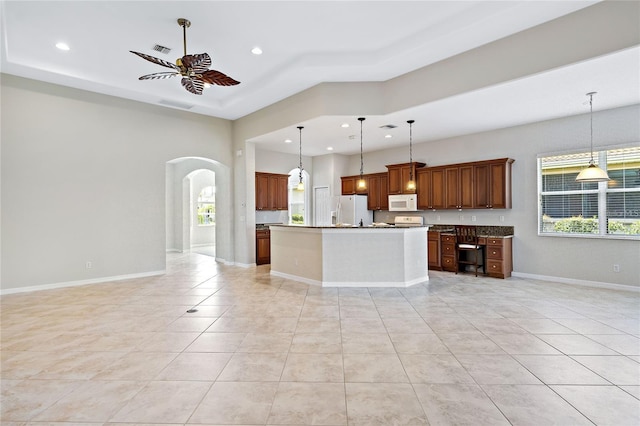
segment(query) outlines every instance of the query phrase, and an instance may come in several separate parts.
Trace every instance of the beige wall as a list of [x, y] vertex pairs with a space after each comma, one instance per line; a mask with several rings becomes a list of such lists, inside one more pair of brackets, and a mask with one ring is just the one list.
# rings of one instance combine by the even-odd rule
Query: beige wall
[[[2, 74], [1, 183], [2, 218], [1, 253], [1, 290], [5, 292], [18, 288], [93, 281], [111, 277], [133, 276], [159, 273], [165, 270], [166, 163], [176, 158], [197, 157], [218, 161], [217, 179], [223, 193], [231, 194], [230, 168], [231, 158], [231, 125], [229, 121], [119, 99]], [[229, 260], [233, 260], [233, 239], [222, 237]], [[231, 212], [231, 203], [228, 196], [219, 207]], [[223, 226], [231, 230], [231, 214], [218, 218], [226, 221]], [[93, 265], [91, 269], [85, 268], [88, 261]]]

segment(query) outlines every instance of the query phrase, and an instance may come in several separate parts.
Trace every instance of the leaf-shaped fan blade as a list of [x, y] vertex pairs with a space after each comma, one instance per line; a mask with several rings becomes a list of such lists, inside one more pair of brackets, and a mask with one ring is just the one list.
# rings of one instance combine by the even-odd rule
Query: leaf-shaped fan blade
[[161, 73], [157, 73], [146, 75], [139, 77], [139, 80], [146, 80], [161, 79], [165, 79], [176, 76], [181, 74], [174, 72], [159, 72]]
[[154, 57], [143, 53], [133, 51], [129, 51], [135, 54], [146, 60], [159, 65], [174, 69], [179, 71], [180, 69], [178, 66], [172, 63], [165, 60]]
[[184, 77], [181, 81], [183, 87], [189, 92], [197, 95], [201, 95], [204, 88], [204, 83], [202, 80], [195, 78], [190, 78]]
[[211, 57], [206, 53], [201, 54], [189, 55], [183, 56], [181, 60], [184, 66], [188, 68], [198, 68], [203, 71], [207, 69], [211, 66]]
[[214, 70], [207, 70], [200, 75], [202, 80], [206, 83], [224, 86], [231, 86], [239, 84], [240, 82], [228, 76], [221, 72]]

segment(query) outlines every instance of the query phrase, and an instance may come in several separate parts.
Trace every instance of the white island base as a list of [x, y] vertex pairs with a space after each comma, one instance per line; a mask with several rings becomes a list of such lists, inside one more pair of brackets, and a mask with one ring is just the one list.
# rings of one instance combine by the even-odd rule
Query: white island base
[[428, 227], [396, 228], [384, 228], [368, 227], [360, 228], [314, 227], [277, 225], [270, 227], [271, 235], [271, 275], [282, 277], [324, 287], [408, 287], [428, 280], [427, 249], [427, 235]]

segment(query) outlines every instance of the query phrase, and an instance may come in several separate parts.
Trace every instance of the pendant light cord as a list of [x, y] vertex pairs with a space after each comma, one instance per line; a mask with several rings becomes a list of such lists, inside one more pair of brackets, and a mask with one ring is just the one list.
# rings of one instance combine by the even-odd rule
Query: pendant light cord
[[413, 181], [413, 176], [412, 157], [412, 124], [416, 121], [412, 120], [408, 120], [407, 122], [410, 126], [410, 169], [409, 167], [410, 173], [410, 181]]
[[299, 132], [299, 182], [302, 183], [302, 135], [301, 137], [302, 133], [303, 126], [298, 126]]
[[594, 164], [593, 151], [593, 108], [592, 104], [593, 99], [593, 95], [597, 93], [598, 92], [589, 92], [588, 95], [590, 99], [589, 101], [590, 105], [590, 148], [591, 146], [590, 155], [590, 164]]
[[360, 151], [360, 179], [363, 179], [363, 121], [365, 120], [364, 116], [357, 119], [360, 121], [361, 126]]

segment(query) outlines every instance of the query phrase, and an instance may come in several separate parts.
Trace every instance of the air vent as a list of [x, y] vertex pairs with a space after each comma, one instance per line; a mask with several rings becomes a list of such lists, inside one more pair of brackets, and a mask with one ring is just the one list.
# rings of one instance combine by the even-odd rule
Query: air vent
[[386, 125], [380, 126], [380, 128], [385, 129], [393, 129], [399, 127], [397, 126], [392, 124], [388, 124]]
[[156, 44], [153, 48], [153, 50], [164, 54], [168, 54], [171, 50], [170, 48]]
[[187, 110], [193, 109], [194, 105], [187, 104], [168, 100], [159, 100], [158, 104], [171, 107], [179, 108]]

